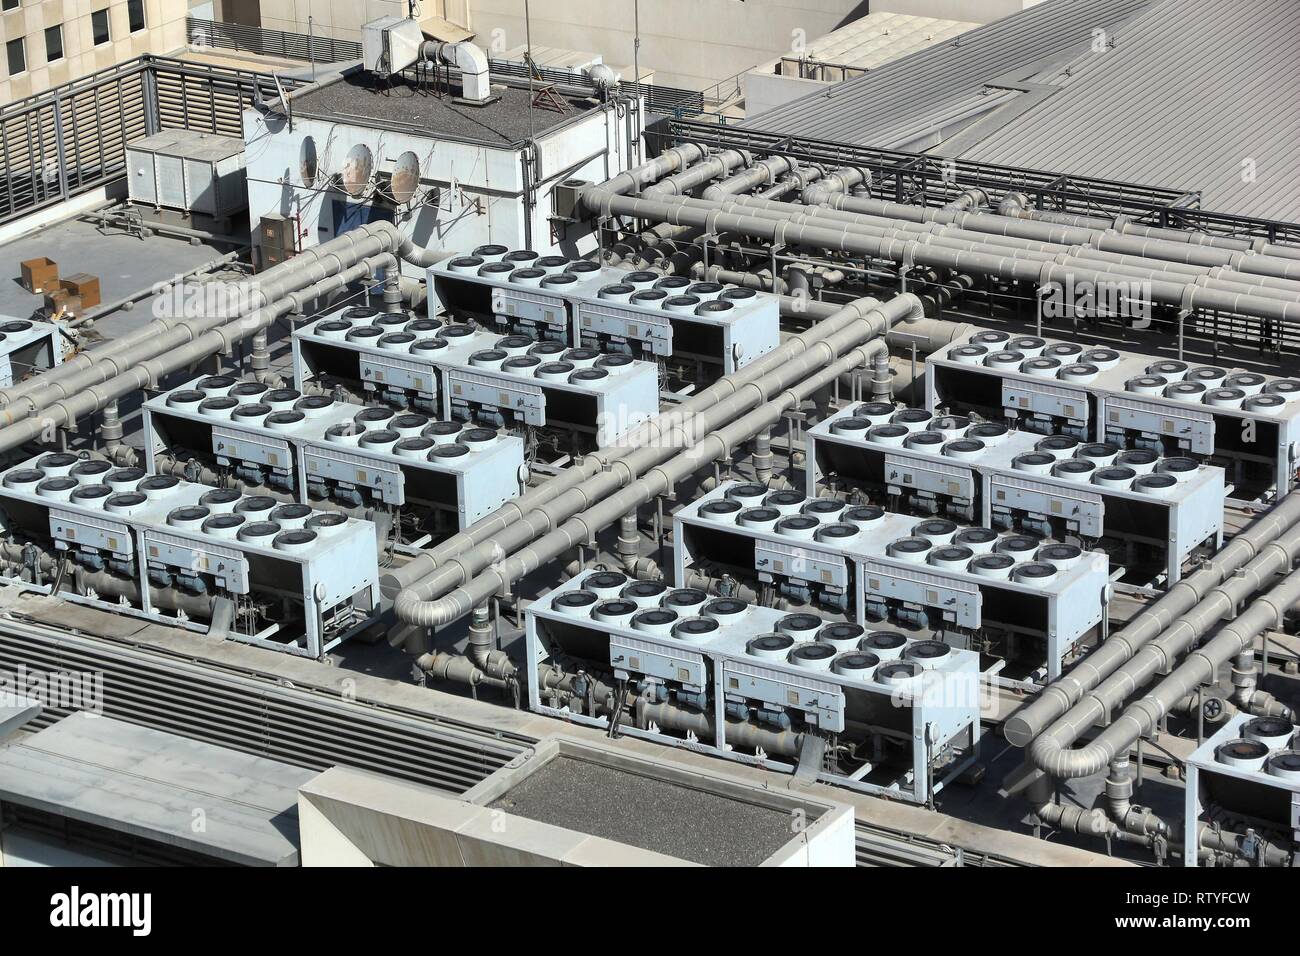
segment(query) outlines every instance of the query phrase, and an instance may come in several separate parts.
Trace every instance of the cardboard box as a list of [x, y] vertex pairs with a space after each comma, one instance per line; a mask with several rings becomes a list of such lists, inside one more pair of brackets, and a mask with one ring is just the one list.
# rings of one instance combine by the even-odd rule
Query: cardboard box
[[39, 294], [59, 288], [58, 268], [57, 263], [46, 257], [38, 257], [21, 262], [21, 281], [24, 288], [31, 293]]
[[87, 310], [101, 304], [100, 282], [98, 277], [85, 273], [78, 273], [62, 279], [60, 285], [72, 295], [80, 298], [82, 307]]
[[80, 297], [71, 293], [66, 289], [60, 288], [46, 292], [44, 299], [45, 310], [50, 316], [67, 315], [77, 316], [81, 314], [82, 304]]

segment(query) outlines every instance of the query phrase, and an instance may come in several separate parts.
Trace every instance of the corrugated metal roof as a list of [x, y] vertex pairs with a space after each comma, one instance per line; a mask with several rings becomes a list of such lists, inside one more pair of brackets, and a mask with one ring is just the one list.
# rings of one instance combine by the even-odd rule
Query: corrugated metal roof
[[1077, 53], [1079, 46], [1088, 42], [1097, 28], [1110, 29], [1149, 7], [1154, 0], [1051, 0], [887, 64], [862, 76], [745, 120], [743, 126], [811, 138], [842, 141], [880, 147], [895, 145], [890, 132], [896, 128], [913, 129], [918, 116], [936, 114], [947, 103], [969, 102], [989, 81], [1011, 75], [1019, 79], [1031, 79], [1047, 60]]
[[[1216, 211], [1275, 219], [1300, 220], [1300, 64], [1300, 20], [1294, 0], [1166, 0], [1118, 30], [1113, 49], [1083, 56], [1071, 64], [1067, 75], [1050, 78], [1063, 89], [960, 154], [971, 160], [1202, 191], [1202, 206]], [[1254, 161], [1255, 179], [1243, 176], [1246, 161]]]

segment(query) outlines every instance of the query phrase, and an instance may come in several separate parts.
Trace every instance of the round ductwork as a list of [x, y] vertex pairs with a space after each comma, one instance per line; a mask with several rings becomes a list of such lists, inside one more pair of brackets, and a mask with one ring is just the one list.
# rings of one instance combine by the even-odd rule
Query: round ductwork
[[640, 610], [631, 617], [631, 629], [657, 636], [671, 636], [674, 626], [678, 621], [678, 615], [670, 609], [656, 607]]
[[1105, 371], [1113, 368], [1119, 364], [1121, 358], [1119, 353], [1113, 349], [1103, 348], [1096, 348], [1085, 351], [1081, 357], [1082, 362], [1096, 366], [1100, 370]]
[[1080, 362], [1063, 366], [1059, 371], [1058, 378], [1063, 381], [1084, 384], [1091, 382], [1100, 374], [1100, 369], [1096, 364], [1085, 362]]
[[273, 537], [271, 544], [274, 549], [283, 552], [302, 555], [312, 552], [317, 546], [317, 535], [314, 531], [303, 529], [284, 530]]
[[1081, 562], [1083, 558], [1083, 552], [1081, 548], [1075, 545], [1062, 543], [1045, 544], [1036, 551], [1035, 561], [1054, 567], [1059, 571], [1069, 570]]
[[972, 560], [968, 568], [971, 574], [1001, 580], [1008, 580], [1016, 561], [1011, 555], [996, 552], [977, 556]]
[[740, 526], [760, 531], [770, 532], [774, 530], [776, 524], [781, 518], [780, 513], [773, 508], [765, 507], [744, 508], [737, 516], [736, 523]]
[[934, 518], [924, 520], [914, 525], [910, 530], [911, 536], [926, 539], [933, 545], [945, 545], [951, 543], [958, 530], [957, 524], [947, 519]]
[[708, 600], [707, 592], [696, 588], [676, 588], [664, 595], [661, 605], [674, 611], [683, 617], [693, 617], [699, 615]]
[[1018, 534], [1010, 534], [1001, 538], [994, 548], [995, 553], [1007, 554], [1018, 561], [1027, 561], [1032, 559], [1041, 544], [1039, 539], [1028, 535]]
[[1092, 484], [1102, 487], [1119, 490], [1130, 488], [1137, 476], [1133, 469], [1122, 466], [1099, 467], [1092, 475]]
[[1249, 739], [1258, 741], [1266, 746], [1270, 751], [1288, 746], [1296, 729], [1289, 720], [1282, 717], [1260, 716], [1247, 721], [1242, 729], [1242, 735]]
[[780, 519], [774, 526], [775, 533], [782, 536], [803, 540], [812, 540], [820, 526], [820, 522], [815, 517], [803, 515], [795, 515]]
[[626, 574], [614, 571], [600, 571], [592, 574], [583, 581], [583, 587], [593, 592], [603, 599], [610, 599], [618, 597], [621, 591], [630, 582]]
[[1026, 360], [1026, 356], [1021, 352], [1008, 350], [989, 353], [984, 359], [984, 365], [995, 370], [1008, 372], [1017, 371]]
[[998, 533], [992, 529], [980, 527], [962, 529], [953, 537], [953, 544], [967, 548], [977, 555], [992, 552], [999, 538]]
[[966, 365], [982, 365], [989, 354], [989, 350], [986, 346], [978, 345], [964, 345], [955, 347], [948, 352], [948, 358], [956, 363]]
[[1242, 389], [1225, 386], [1208, 390], [1204, 396], [1204, 403], [1213, 407], [1224, 408], [1239, 408], [1242, 404], [1246, 397], [1246, 393]]
[[1197, 475], [1202, 468], [1195, 458], [1162, 458], [1156, 465], [1156, 471], [1162, 475], [1172, 475], [1176, 481], [1188, 481]]
[[1225, 388], [1237, 389], [1243, 392], [1245, 396], [1258, 395], [1264, 388], [1267, 382], [1266, 378], [1260, 374], [1247, 372], [1239, 372], [1226, 377], [1223, 384]]
[[617, 599], [602, 601], [592, 608], [591, 615], [592, 619], [610, 625], [620, 627], [628, 627], [633, 617], [640, 610], [633, 602]]
[[1078, 439], [1068, 436], [1058, 435], [1044, 438], [1038, 441], [1034, 447], [1037, 452], [1049, 455], [1055, 460], [1061, 460], [1073, 457], [1081, 444]]
[[671, 635], [678, 640], [690, 643], [706, 643], [718, 634], [720, 626], [716, 619], [700, 616], [693, 616], [678, 620], [671, 629]]
[[702, 614], [716, 619], [724, 626], [733, 624], [743, 619], [750, 606], [745, 601], [734, 598], [718, 598], [710, 601], [702, 608]]
[[864, 628], [857, 624], [844, 622], [826, 624], [816, 633], [815, 640], [832, 647], [839, 651], [849, 651], [857, 649], [859, 643], [865, 634]]
[[934, 545], [927, 539], [918, 537], [906, 537], [894, 541], [887, 545], [886, 552], [889, 556], [901, 561], [917, 564], [924, 564], [928, 553]]

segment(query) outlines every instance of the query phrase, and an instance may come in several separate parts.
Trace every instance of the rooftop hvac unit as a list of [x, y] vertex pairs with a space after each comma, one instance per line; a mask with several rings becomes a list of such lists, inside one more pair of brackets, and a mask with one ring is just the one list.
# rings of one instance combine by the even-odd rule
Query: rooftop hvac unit
[[[703, 593], [681, 588], [663, 595], [661, 606], [641, 608], [626, 598], [603, 599], [595, 592], [637, 585], [616, 572], [584, 572], [526, 608], [525, 627], [529, 706], [538, 712], [597, 726], [608, 726], [609, 710], [604, 702], [589, 710], [585, 688], [590, 681], [623, 681], [630, 691], [625, 704], [635, 715], [619, 722], [623, 733], [743, 761], [761, 760], [768, 768], [793, 770], [801, 755], [782, 741], [801, 734], [838, 735], [843, 756], [818, 767], [820, 780], [871, 793], [885, 793], [923, 803], [970, 762], [978, 736], [977, 654], [925, 641], [881, 640], [881, 653], [871, 650], [860, 626], [828, 621], [811, 612], [790, 614], [730, 598], [707, 600]], [[898, 656], [910, 650], [907, 661], [896, 661], [891, 681], [877, 675], [885, 656]], [[536, 676], [542, 662], [565, 678], [544, 685]], [[888, 740], [871, 739], [881, 725], [895, 729]]]
[[[1202, 835], [1206, 829], [1221, 830], [1224, 836], [1233, 836], [1286, 865], [1300, 858], [1300, 753], [1295, 735], [1297, 728], [1287, 719], [1236, 714], [1187, 758], [1184, 824], [1184, 864], [1190, 866], [1205, 865]], [[1211, 866], [1220, 862], [1211, 858]]]
[[420, 56], [425, 37], [418, 23], [412, 19], [394, 16], [385, 16], [362, 25], [362, 60], [364, 68], [382, 77], [399, 73], [416, 63]]
[[248, 205], [244, 165], [244, 144], [242, 139], [182, 129], [162, 132], [134, 141], [127, 146], [128, 194], [131, 201], [139, 204], [172, 209], [223, 219], [243, 210]]

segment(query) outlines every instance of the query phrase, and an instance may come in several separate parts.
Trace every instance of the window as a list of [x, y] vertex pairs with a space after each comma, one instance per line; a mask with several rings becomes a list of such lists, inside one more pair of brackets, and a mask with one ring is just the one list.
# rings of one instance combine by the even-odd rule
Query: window
[[64, 55], [61, 24], [45, 29], [45, 45], [47, 62], [53, 62], [62, 59]]
[[110, 41], [109, 13], [108, 8], [92, 12], [91, 18], [92, 24], [92, 37], [94, 45], [101, 45]]
[[17, 38], [6, 42], [6, 49], [9, 75], [14, 76], [22, 73], [26, 70], [24, 38]]
[[133, 33], [144, 29], [146, 25], [145, 17], [144, 0], [128, 0], [127, 7], [128, 12], [129, 32]]
[[11, 11], [19, 8], [22, 0], [0, 0], [0, 10], [5, 11]]

